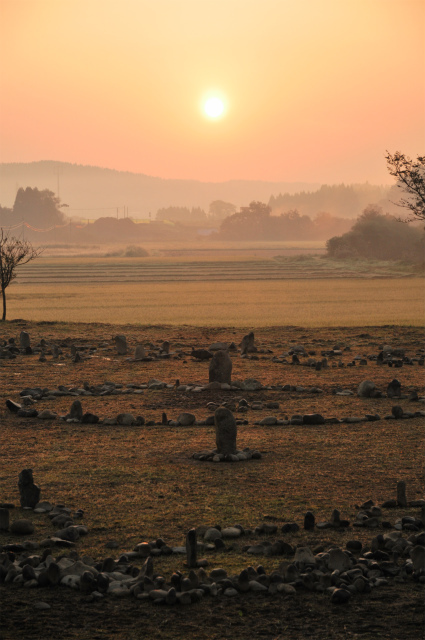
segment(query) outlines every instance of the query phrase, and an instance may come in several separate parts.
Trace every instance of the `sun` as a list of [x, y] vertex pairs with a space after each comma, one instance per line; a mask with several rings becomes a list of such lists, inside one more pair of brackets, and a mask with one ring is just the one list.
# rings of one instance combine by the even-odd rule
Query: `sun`
[[223, 115], [224, 111], [224, 104], [223, 100], [218, 97], [214, 96], [207, 99], [204, 104], [204, 111], [206, 115], [210, 118], [216, 119]]

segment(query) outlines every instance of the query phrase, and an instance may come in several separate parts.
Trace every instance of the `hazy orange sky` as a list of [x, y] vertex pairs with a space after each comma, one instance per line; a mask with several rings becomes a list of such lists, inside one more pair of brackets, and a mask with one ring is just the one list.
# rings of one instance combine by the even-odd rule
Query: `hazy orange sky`
[[[328, 183], [355, 182], [391, 183], [384, 157], [386, 149], [415, 156], [425, 151], [425, 0], [0, 0], [1, 83], [0, 88], [0, 161], [5, 162], [56, 160], [95, 165], [169, 178], [192, 178], [202, 180], [255, 179]], [[225, 114], [215, 121], [205, 116], [202, 107], [203, 101], [212, 94], [224, 98]]]

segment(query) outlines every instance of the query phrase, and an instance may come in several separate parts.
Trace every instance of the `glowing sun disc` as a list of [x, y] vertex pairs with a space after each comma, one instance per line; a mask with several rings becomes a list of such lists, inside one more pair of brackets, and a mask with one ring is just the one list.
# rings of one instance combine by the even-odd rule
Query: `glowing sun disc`
[[224, 103], [220, 98], [216, 97], [211, 97], [205, 102], [204, 106], [204, 110], [207, 116], [211, 118], [218, 118], [223, 114], [224, 110]]

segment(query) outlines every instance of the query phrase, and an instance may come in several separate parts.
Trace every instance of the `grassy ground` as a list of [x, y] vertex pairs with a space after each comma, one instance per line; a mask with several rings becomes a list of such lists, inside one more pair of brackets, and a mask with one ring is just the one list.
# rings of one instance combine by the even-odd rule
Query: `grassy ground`
[[[424, 482], [423, 451], [424, 440], [423, 419], [305, 427], [259, 427], [253, 423], [267, 415], [320, 412], [326, 417], [390, 413], [394, 400], [334, 396], [331, 390], [336, 386], [355, 390], [362, 379], [372, 379], [382, 391], [396, 374], [405, 392], [413, 389], [425, 394], [424, 370], [416, 364], [395, 370], [369, 363], [366, 367], [315, 369], [273, 363], [270, 359], [248, 360], [233, 355], [233, 379], [257, 378], [264, 384], [319, 386], [324, 394], [269, 391], [246, 393], [226, 391], [181, 395], [172, 390], [148, 391], [141, 395], [83, 399], [83, 409], [107, 418], [127, 410], [158, 422], [163, 411], [173, 420], [186, 409], [201, 419], [208, 415], [207, 401], [235, 401], [243, 395], [248, 400], [279, 401], [280, 410], [248, 411], [249, 425], [239, 427], [238, 445], [261, 449], [263, 459], [239, 465], [218, 465], [193, 461], [191, 453], [215, 445], [212, 427], [107, 427], [19, 418], [0, 407], [2, 447], [0, 499], [18, 503], [17, 476], [22, 467], [32, 467], [44, 499], [84, 509], [89, 535], [77, 543], [78, 553], [100, 559], [112, 554], [104, 545], [112, 539], [119, 545], [112, 555], [131, 549], [139, 542], [162, 536], [169, 544], [182, 545], [187, 528], [218, 524], [254, 527], [264, 521], [280, 524], [294, 520], [301, 524], [307, 508], [313, 510], [318, 521], [328, 519], [333, 509], [340, 508], [342, 517], [354, 521], [357, 505], [372, 497], [376, 504], [394, 497], [397, 480], [406, 480], [409, 501], [422, 497]], [[40, 638], [49, 635], [62, 638], [225, 638], [338, 638], [419, 638], [423, 595], [414, 585], [394, 585], [357, 598], [341, 610], [330, 605], [328, 596], [299, 593], [293, 601], [275, 597], [240, 597], [227, 602], [207, 600], [186, 610], [161, 610], [136, 601], [106, 601], [88, 606], [80, 594], [64, 589], [50, 591], [2, 589], [1, 597], [7, 605], [1, 621], [5, 638]], [[22, 329], [29, 330], [34, 345], [41, 339], [61, 343], [66, 354], [72, 343], [97, 345], [105, 341], [112, 345], [92, 359], [75, 364], [68, 359], [40, 363], [37, 356], [19, 356], [16, 360], [0, 361], [3, 384], [0, 395], [17, 400], [20, 389], [33, 385], [45, 386], [94, 384], [108, 380], [124, 384], [146, 382], [152, 377], [168, 382], [206, 382], [209, 364], [193, 362], [190, 358], [134, 363], [116, 355], [110, 336], [124, 332], [131, 347], [169, 339], [172, 348], [190, 352], [191, 345], [205, 347], [217, 340], [239, 342], [247, 329], [199, 327], [12, 322], [0, 326], [0, 339], [16, 338]], [[352, 349], [341, 358], [347, 364], [355, 355], [377, 353], [384, 342], [406, 349], [411, 356], [423, 347], [423, 330], [413, 327], [308, 328], [277, 326], [256, 331], [256, 343], [278, 355], [295, 343], [318, 353], [339, 343]], [[277, 567], [282, 559], [246, 556], [242, 545], [259, 539], [254, 535], [233, 544], [226, 552], [208, 554], [210, 568], [224, 566], [231, 574], [253, 563], [262, 563], [267, 571]], [[284, 537], [292, 545], [342, 545], [353, 537], [368, 545], [375, 533], [350, 528], [346, 531], [300, 532]], [[181, 557], [155, 560], [155, 569], [168, 577], [174, 569], [184, 570]], [[39, 402], [37, 409], [50, 408], [64, 415], [72, 402], [69, 397]], [[54, 533], [47, 518], [23, 512], [36, 522], [35, 540]], [[416, 509], [386, 511], [385, 517], [393, 523], [402, 515], [417, 515]], [[34, 612], [35, 600], [49, 601], [53, 608], [47, 612]], [[399, 400], [405, 410], [412, 410], [412, 402]], [[10, 535], [0, 534], [0, 544], [11, 541]], [[17, 508], [11, 518], [21, 515]]]

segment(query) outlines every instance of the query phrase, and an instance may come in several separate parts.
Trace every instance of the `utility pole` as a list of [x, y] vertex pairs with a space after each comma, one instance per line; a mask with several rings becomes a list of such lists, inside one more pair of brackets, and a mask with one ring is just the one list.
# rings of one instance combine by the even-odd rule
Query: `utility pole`
[[59, 200], [60, 198], [60, 176], [62, 173], [62, 168], [58, 163], [56, 166], [57, 185], [57, 196]]

